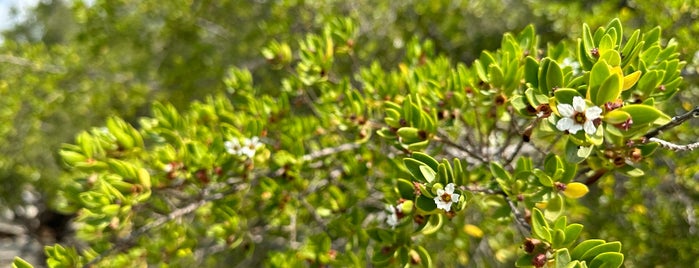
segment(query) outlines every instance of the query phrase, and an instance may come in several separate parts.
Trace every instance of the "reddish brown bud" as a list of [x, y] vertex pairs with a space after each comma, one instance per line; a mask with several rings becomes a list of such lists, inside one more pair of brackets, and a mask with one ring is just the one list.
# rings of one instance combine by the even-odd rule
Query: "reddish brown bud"
[[630, 159], [634, 162], [640, 162], [643, 158], [641, 150], [638, 148], [633, 148], [629, 154]]
[[555, 181], [554, 186], [558, 191], [565, 191], [567, 189], [567, 185], [563, 183], [560, 182], [556, 182]]
[[494, 102], [496, 106], [500, 106], [504, 105], [507, 101], [507, 97], [503, 94], [500, 94], [496, 96]]
[[544, 254], [539, 254], [535, 256], [532, 259], [532, 265], [534, 265], [536, 267], [542, 267], [546, 265], [547, 259], [546, 255]]
[[534, 250], [542, 243], [540, 240], [533, 238], [526, 238], [526, 239], [523, 246], [525, 248], [523, 248], [526, 253], [530, 254], [534, 253]]

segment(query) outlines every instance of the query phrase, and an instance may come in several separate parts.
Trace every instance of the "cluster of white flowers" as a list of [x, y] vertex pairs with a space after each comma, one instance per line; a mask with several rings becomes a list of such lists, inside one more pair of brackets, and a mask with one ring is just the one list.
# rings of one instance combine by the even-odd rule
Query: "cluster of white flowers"
[[455, 186], [452, 182], [446, 185], [445, 189], [437, 189], [437, 196], [433, 198], [438, 208], [450, 212], [452, 203], [457, 203], [459, 199], [460, 195], [455, 193], [454, 194]]
[[227, 152], [234, 155], [245, 156], [249, 158], [253, 158], [257, 150], [263, 146], [258, 137], [256, 136], [249, 139], [247, 138], [244, 139], [242, 145], [239, 140], [234, 138], [234, 139], [227, 141], [224, 144]]
[[575, 96], [572, 104], [558, 104], [557, 107], [559, 114], [563, 117], [557, 122], [556, 127], [562, 131], [567, 131], [572, 134], [576, 133], [580, 130], [584, 130], [587, 134], [592, 135], [596, 132], [595, 120], [599, 119], [602, 112], [601, 108], [596, 106], [588, 107], [584, 99], [579, 96]]

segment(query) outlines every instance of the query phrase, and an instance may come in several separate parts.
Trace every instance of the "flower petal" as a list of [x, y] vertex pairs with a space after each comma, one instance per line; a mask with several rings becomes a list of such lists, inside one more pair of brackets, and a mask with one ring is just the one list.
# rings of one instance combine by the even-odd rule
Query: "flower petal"
[[589, 108], [585, 111], [585, 115], [587, 119], [588, 120], [594, 120], [600, 117], [601, 113], [602, 113], [602, 109], [596, 106], [594, 106]]
[[452, 201], [452, 202], [457, 203], [459, 200], [460, 194], [457, 194], [455, 193], [451, 195]]
[[557, 107], [559, 114], [563, 117], [571, 117], [573, 116], [575, 111], [574, 112], [573, 106], [572, 106], [569, 104], [558, 104]]
[[596, 129], [593, 122], [591, 121], [586, 121], [584, 124], [584, 130], [587, 134], [591, 135], [595, 134], [596, 130]]
[[445, 188], [447, 193], [452, 194], [453, 194], [454, 190], [454, 184], [452, 183], [448, 183], [450, 184], [447, 184]]
[[571, 134], [575, 134], [579, 131], [583, 129], [583, 126], [579, 124], [573, 124], [568, 130]]
[[579, 112], [583, 112], [586, 110], [587, 106], [585, 102], [581, 97], [577, 96], [573, 98], [573, 105], [572, 105], [575, 111]]
[[557, 122], [556, 126], [559, 130], [564, 131], [571, 129], [574, 124], [574, 120], [566, 117], [561, 119]]

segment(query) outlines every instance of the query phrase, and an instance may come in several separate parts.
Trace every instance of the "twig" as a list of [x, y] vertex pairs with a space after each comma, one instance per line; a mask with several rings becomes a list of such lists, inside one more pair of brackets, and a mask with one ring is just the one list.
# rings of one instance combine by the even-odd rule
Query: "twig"
[[469, 186], [465, 187], [467, 191], [479, 193], [498, 195], [501, 195], [508, 204], [514, 216], [514, 219], [523, 235], [524, 236], [528, 236], [528, 233], [531, 232], [531, 226], [527, 222], [525, 218], [517, 208], [513, 201], [509, 199], [508, 195], [504, 191], [500, 190], [496, 190], [485, 188]]
[[44, 71], [50, 73], [62, 73], [66, 70], [61, 66], [49, 64], [42, 64], [36, 63], [28, 59], [15, 56], [11, 55], [0, 55], [0, 63], [7, 63], [30, 68], [37, 71]]
[[603, 175], [607, 173], [607, 170], [605, 169], [598, 169], [600, 170], [596, 170], [594, 174], [589, 177], [585, 182], [584, 184], [589, 186], [597, 182]]
[[644, 135], [644, 138], [650, 139], [658, 135], [664, 131], [675, 127], [690, 119], [695, 117], [699, 117], [699, 106], [698, 106], [684, 114], [677, 116], [673, 117], [670, 122]]
[[301, 202], [311, 215], [314, 219], [322, 228], [325, 232], [327, 229], [327, 224], [316, 212], [316, 210], [305, 198], [301, 197], [299, 198]]
[[347, 143], [340, 145], [336, 147], [325, 148], [321, 150], [313, 152], [309, 154], [303, 155], [301, 159], [305, 162], [311, 161], [316, 159], [334, 154], [359, 148], [361, 144], [353, 142], [351, 143]]
[[486, 161], [482, 156], [473, 152], [467, 148], [461, 145], [455, 143], [449, 139], [446, 134], [439, 132], [434, 136], [436, 137], [438, 141], [442, 142], [450, 146], [458, 149], [466, 153], [470, 156], [483, 163], [487, 162]]
[[658, 142], [661, 147], [669, 149], [673, 151], [691, 151], [695, 149], [699, 148], [699, 142], [694, 143], [685, 145], [680, 145], [669, 142], [658, 138], [653, 137], [648, 140], [651, 142]]
[[202, 206], [209, 202], [219, 200], [225, 198], [230, 193], [235, 191], [230, 191], [222, 193], [218, 193], [207, 196], [206, 190], [201, 199], [184, 207], [175, 210], [168, 214], [167, 216], [159, 218], [152, 222], [143, 226], [132, 233], [127, 237], [116, 242], [115, 246], [103, 252], [82, 267], [90, 267], [96, 264], [106, 257], [114, 253], [123, 251], [138, 238], [152, 230], [165, 224], [166, 223], [191, 213], [195, 211]]

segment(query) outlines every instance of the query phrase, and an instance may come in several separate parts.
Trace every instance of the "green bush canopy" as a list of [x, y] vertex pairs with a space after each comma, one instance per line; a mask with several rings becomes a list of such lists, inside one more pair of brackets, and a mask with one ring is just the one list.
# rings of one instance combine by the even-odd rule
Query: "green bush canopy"
[[[127, 0], [61, 1], [41, 1], [18, 23], [4, 31], [0, 52], [0, 200], [5, 220], [22, 226], [24, 234], [44, 244], [41, 267], [411, 267], [693, 267], [698, 265], [699, 149], [699, 89], [697, 85], [699, 8], [685, 1], [453, 1], [145, 1]], [[17, 256], [12, 267], [32, 267], [27, 256]]]

